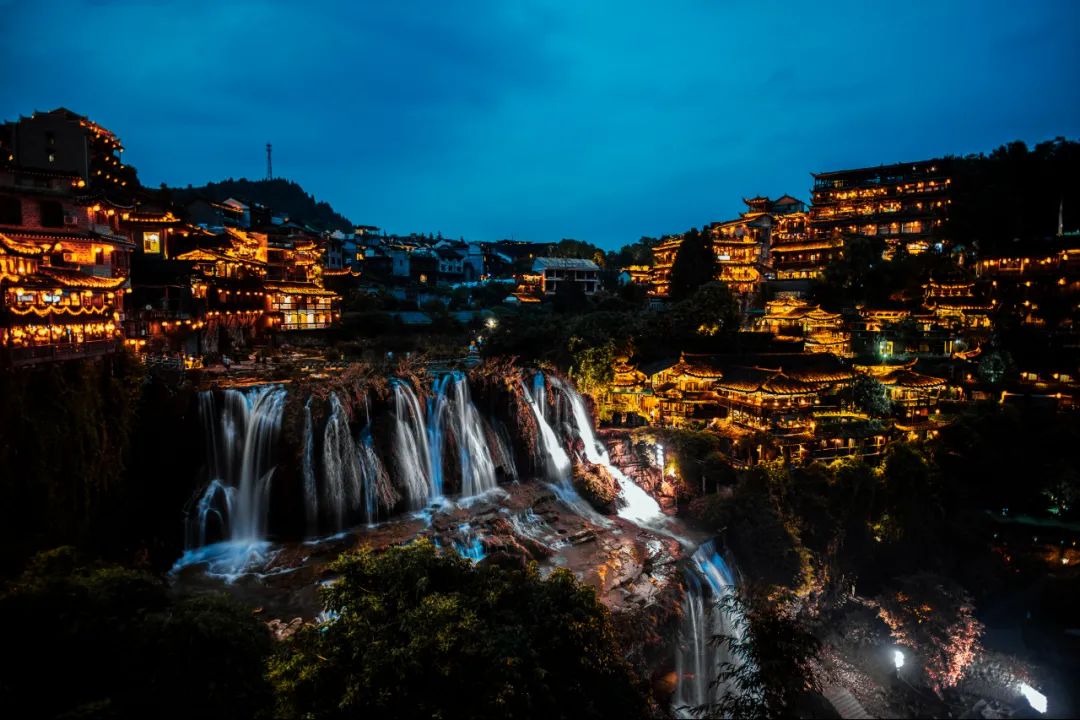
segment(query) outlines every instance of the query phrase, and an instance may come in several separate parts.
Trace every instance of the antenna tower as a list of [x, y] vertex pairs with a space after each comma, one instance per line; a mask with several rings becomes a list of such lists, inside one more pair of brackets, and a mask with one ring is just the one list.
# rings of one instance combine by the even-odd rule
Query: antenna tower
[[272, 146], [269, 142], [266, 145], [267, 168], [266, 177], [267, 180], [273, 180], [272, 165]]

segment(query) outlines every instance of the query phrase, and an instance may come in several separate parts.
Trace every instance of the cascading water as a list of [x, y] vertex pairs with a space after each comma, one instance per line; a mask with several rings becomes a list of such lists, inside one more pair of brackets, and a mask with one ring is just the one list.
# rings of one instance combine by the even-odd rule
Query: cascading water
[[330, 413], [325, 426], [323, 444], [323, 484], [322, 503], [327, 516], [328, 528], [336, 532], [343, 530], [351, 510], [359, 507], [362, 493], [363, 473], [360, 463], [359, 449], [351, 434], [348, 417], [336, 393], [330, 396]]
[[485, 552], [481, 536], [478, 532], [474, 531], [468, 523], [459, 525], [458, 532], [462, 539], [453, 541], [453, 546], [456, 552], [464, 558], [470, 560], [474, 563], [484, 559]]
[[559, 499], [575, 513], [599, 525], [610, 525], [609, 521], [594, 510], [574, 489], [571, 478], [572, 462], [561, 440], [548, 420], [546, 415], [547, 405], [545, 401], [545, 379], [542, 373], [537, 373], [534, 377], [532, 393], [521, 383], [522, 393], [536, 420], [539, 431], [537, 439], [538, 447], [537, 451], [543, 460], [549, 487], [554, 491]]
[[461, 495], [467, 498], [497, 488], [496, 468], [489, 446], [489, 434], [484, 423], [470, 397], [468, 382], [463, 373], [455, 371], [444, 375], [436, 381], [428, 417], [429, 441], [432, 454], [432, 466], [441, 468], [443, 450], [447, 432], [452, 436], [456, 444], [461, 475]]
[[[274, 384], [244, 389], [226, 389], [221, 392], [222, 401], [220, 410], [213, 392], [203, 392], [199, 400], [203, 423], [207, 433], [207, 463], [210, 476], [207, 487], [197, 504], [195, 517], [197, 545], [192, 545], [176, 566], [199, 562], [209, 562], [212, 571], [225, 575], [235, 574], [251, 563], [262, 558], [267, 547], [266, 536], [272, 476], [275, 468], [275, 446], [280, 429], [286, 394], [284, 389]], [[219, 529], [222, 542], [203, 547], [211, 537], [210, 529]]]
[[546, 473], [549, 481], [573, 492], [570, 482], [571, 461], [561, 441], [546, 418], [544, 395], [544, 376], [538, 372], [534, 377], [533, 391], [531, 392], [521, 382], [521, 390], [537, 422], [539, 432], [538, 436], [539, 452], [546, 464]]
[[304, 486], [306, 526], [309, 535], [317, 532], [319, 516], [318, 489], [314, 464], [314, 434], [312, 413], [311, 408], [312, 398], [309, 397], [304, 406], [304, 434], [302, 471]]
[[420, 403], [410, 384], [395, 379], [392, 383], [394, 402], [394, 452], [399, 479], [405, 487], [410, 506], [414, 509], [423, 508], [429, 501], [442, 497], [441, 467], [437, 475], [432, 466], [430, 444]]
[[570, 405], [573, 431], [582, 442], [586, 458], [591, 464], [603, 466], [619, 485], [623, 504], [618, 510], [619, 516], [637, 525], [654, 525], [665, 518], [657, 502], [646, 492], [632, 481], [618, 468], [611, 463], [607, 450], [596, 437], [582, 397], [575, 389], [557, 379], [552, 379], [552, 386], [564, 396]]
[[680, 717], [694, 717], [690, 709], [715, 704], [723, 697], [726, 687], [723, 683], [714, 684], [723, 666], [728, 663], [739, 664], [739, 659], [731, 655], [728, 644], [712, 641], [715, 636], [729, 636], [742, 641], [742, 622], [726, 608], [717, 606], [718, 602], [735, 588], [735, 577], [711, 540], [696, 549], [686, 572], [686, 595], [683, 602], [683, 617], [676, 659], [677, 686], [672, 701], [672, 709]]
[[368, 425], [361, 434], [358, 449], [359, 466], [361, 471], [365, 517], [368, 523], [374, 523], [378, 516], [378, 487], [386, 482], [384, 467], [375, 451], [373, 438]]

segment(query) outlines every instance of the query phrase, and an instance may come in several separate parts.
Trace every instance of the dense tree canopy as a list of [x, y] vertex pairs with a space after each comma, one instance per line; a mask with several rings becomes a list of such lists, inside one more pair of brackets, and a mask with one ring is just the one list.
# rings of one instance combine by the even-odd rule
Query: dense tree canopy
[[421, 541], [378, 554], [366, 549], [344, 556], [331, 567], [341, 578], [325, 590], [326, 606], [339, 617], [321, 627], [302, 630], [285, 646], [273, 664], [271, 675], [279, 691], [279, 714], [284, 717], [336, 718], [369, 717], [426, 718], [583, 717], [633, 718], [645, 715], [646, 702], [617, 646], [607, 612], [590, 589], [579, 584], [569, 572], [558, 570], [542, 580], [534, 567], [507, 569], [487, 562], [477, 567], [453, 554], [440, 554], [430, 542]]
[[265, 662], [270, 652], [270, 632], [248, 611], [224, 596], [206, 596], [177, 600], [171, 597], [164, 583], [147, 574], [117, 567], [84, 565], [70, 547], [37, 555], [25, 572], [0, 592], [0, 613], [8, 623], [5, 635], [5, 657], [14, 660], [0, 677], [0, 712], [6, 717], [25, 717], [26, 708], [34, 708], [40, 717], [133, 718], [162, 717], [252, 718], [270, 708], [270, 687], [265, 678]]
[[880, 417], [890, 415], [892, 408], [892, 403], [883, 384], [874, 377], [867, 375], [859, 375], [853, 385], [853, 399], [856, 406], [871, 416]]
[[714, 639], [728, 648], [732, 659], [722, 664], [718, 680], [723, 691], [717, 704], [693, 709], [695, 715], [709, 717], [758, 718], [799, 717], [798, 705], [807, 693], [819, 691], [813, 671], [813, 666], [820, 651], [820, 643], [802, 621], [783, 613], [784, 602], [745, 589], [741, 594], [731, 593], [721, 598], [720, 604], [734, 620], [734, 625], [727, 634]]
[[328, 203], [318, 201], [297, 183], [280, 178], [268, 180], [250, 180], [243, 178], [236, 180], [231, 178], [217, 183], [212, 182], [200, 187], [172, 188], [169, 192], [173, 200], [181, 203], [200, 197], [220, 202], [233, 197], [248, 202], [256, 202], [271, 209], [276, 213], [286, 215], [296, 222], [307, 224], [319, 230], [339, 230], [352, 233], [354, 227], [352, 222], [335, 211]]
[[1080, 142], [1058, 138], [1029, 148], [1020, 140], [1001, 146], [987, 155], [975, 155], [951, 159], [953, 201], [950, 209], [948, 225], [943, 229], [943, 236], [970, 248], [976, 245], [982, 252], [1002, 252], [1031, 247], [1056, 234], [1059, 210], [1063, 209], [1065, 230], [1080, 229]]

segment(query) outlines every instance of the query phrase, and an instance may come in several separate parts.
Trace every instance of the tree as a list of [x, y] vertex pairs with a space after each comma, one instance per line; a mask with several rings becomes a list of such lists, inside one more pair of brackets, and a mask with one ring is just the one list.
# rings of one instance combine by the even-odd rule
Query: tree
[[853, 385], [853, 401], [857, 407], [873, 417], [881, 417], [889, 415], [892, 410], [892, 404], [884, 385], [874, 377], [867, 375], [859, 375]]
[[145, 573], [112, 566], [88, 564], [69, 546], [37, 555], [20, 577], [6, 586], [0, 594], [0, 612], [9, 624], [4, 635], [6, 656], [16, 659], [0, 678], [0, 708], [9, 717], [23, 716], [30, 707], [43, 717], [217, 717], [254, 718], [270, 708], [270, 687], [263, 675], [271, 644], [269, 632], [249, 611], [224, 595], [175, 599], [162, 581]]
[[978, 368], [978, 373], [981, 379], [985, 382], [992, 385], [997, 385], [1002, 382], [1005, 378], [1009, 368], [1008, 355], [997, 351], [989, 352], [979, 363]]
[[702, 233], [692, 228], [685, 233], [672, 267], [670, 282], [670, 297], [675, 300], [681, 300], [690, 296], [700, 286], [714, 280], [716, 261], [711, 240], [707, 232]]
[[579, 390], [593, 395], [605, 391], [610, 385], [614, 378], [615, 344], [610, 340], [603, 344], [585, 347], [574, 354], [574, 366], [571, 374]]
[[674, 319], [676, 333], [683, 336], [700, 335], [709, 336], [738, 330], [741, 317], [738, 301], [725, 283], [718, 281], [708, 281], [696, 288], [690, 296], [675, 306], [671, 313]]
[[589, 300], [581, 283], [570, 281], [563, 281], [558, 284], [553, 299], [553, 309], [556, 313], [567, 314], [581, 313], [589, 307]]
[[591, 588], [579, 584], [569, 571], [557, 570], [542, 580], [534, 566], [503, 567], [488, 560], [476, 566], [453, 553], [442, 554], [427, 540], [377, 553], [367, 548], [343, 556], [330, 567], [341, 579], [323, 591], [327, 609], [338, 615], [332, 622], [301, 630], [281, 648], [271, 665], [270, 675], [278, 690], [278, 713], [284, 717], [333, 718], [360, 717], [441, 718], [566, 717], [645, 717], [646, 703], [616, 642], [609, 615]]
[[880, 616], [889, 627], [892, 637], [900, 644], [910, 649], [922, 659], [929, 686], [940, 697], [943, 690], [957, 684], [979, 650], [979, 638], [984, 628], [974, 616], [974, 607], [968, 593], [953, 581], [926, 572], [914, 575], [898, 578], [892, 586], [877, 599]]
[[719, 609], [732, 619], [732, 633], [715, 637], [714, 641], [726, 647], [732, 660], [722, 663], [717, 682], [725, 688], [717, 704], [692, 709], [695, 715], [711, 717], [752, 718], [798, 717], [797, 706], [806, 693], [820, 691], [812, 668], [820, 652], [820, 641], [797, 620], [780, 609], [785, 604], [753, 590], [742, 594], [729, 592], [719, 602]]

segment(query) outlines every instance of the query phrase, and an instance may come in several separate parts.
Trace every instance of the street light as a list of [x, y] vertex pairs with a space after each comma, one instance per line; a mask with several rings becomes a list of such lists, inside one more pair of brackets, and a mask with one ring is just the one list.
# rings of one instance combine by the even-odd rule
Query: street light
[[1018, 688], [1020, 694], [1027, 700], [1031, 707], [1041, 714], [1045, 714], [1048, 708], [1047, 697], [1026, 683], [1020, 682]]
[[893, 654], [893, 658], [896, 671], [898, 673], [904, 665], [905, 661], [904, 653], [900, 650], [896, 649]]

